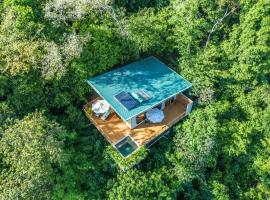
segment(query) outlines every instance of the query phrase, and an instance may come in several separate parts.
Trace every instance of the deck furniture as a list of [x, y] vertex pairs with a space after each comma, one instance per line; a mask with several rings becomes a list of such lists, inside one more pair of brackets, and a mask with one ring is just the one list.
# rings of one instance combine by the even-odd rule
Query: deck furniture
[[99, 114], [105, 113], [105, 112], [109, 110], [109, 108], [110, 108], [108, 103], [104, 100], [99, 100], [95, 101], [92, 105], [92, 109], [94, 113]]
[[111, 114], [110, 110], [109, 110], [105, 112], [101, 117], [102, 120], [106, 120], [109, 116]]
[[158, 123], [162, 122], [163, 118], [164, 120], [164, 115], [163, 111], [158, 109], [159, 108], [153, 108], [155, 109], [150, 109], [150, 110], [146, 112], [146, 116], [149, 121], [153, 123]]

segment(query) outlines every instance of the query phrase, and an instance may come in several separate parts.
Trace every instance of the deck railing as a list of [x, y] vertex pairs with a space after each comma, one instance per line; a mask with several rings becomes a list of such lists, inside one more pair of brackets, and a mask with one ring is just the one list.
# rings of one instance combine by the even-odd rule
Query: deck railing
[[102, 129], [95, 121], [93, 118], [93, 113], [89, 114], [91, 113], [87, 112], [87, 109], [90, 105], [91, 107], [93, 103], [98, 100], [102, 99], [101, 97], [97, 97], [97, 98], [92, 100], [88, 102], [83, 106], [83, 110], [87, 117], [91, 122], [94, 126], [95, 124], [95, 126], [106, 139], [109, 143], [113, 145], [110, 141], [110, 140]]
[[186, 113], [182, 113], [182, 114], [173, 120], [169, 123], [168, 124], [167, 123], [168, 127], [163, 129], [165, 130], [160, 134], [158, 136], [154, 137], [148, 142], [144, 145], [148, 147], [150, 147], [151, 146], [158, 141], [163, 137], [165, 137], [163, 136], [167, 134], [166, 133], [170, 130], [173, 125], [174, 125], [184, 117], [186, 116]]
[[181, 115], [177, 117], [173, 120], [168, 123], [168, 126], [171, 127], [179, 121], [184, 117], [186, 116], [186, 112], [182, 113]]
[[[187, 115], [186, 110], [186, 106], [190, 101], [192, 102], [190, 99], [184, 96], [181, 96], [180, 103], [181, 104], [175, 105], [170, 105], [173, 106], [182, 106], [183, 108], [182, 113], [174, 114], [173, 118], [169, 118], [169, 119], [164, 126], [164, 127], [158, 130], [159, 134], [153, 134], [153, 137], [146, 140], [145, 141], [144, 145], [146, 146], [150, 146], [163, 137], [166, 132], [174, 125], [183, 118]], [[91, 111], [91, 109], [89, 111], [89, 107], [91, 108], [92, 104], [99, 99], [102, 99], [101, 96], [90, 101], [84, 105], [83, 110], [91, 122], [101, 133], [106, 139], [106, 140], [112, 144], [115, 144], [116, 142], [111, 140], [112, 135], [117, 135], [118, 133], [117, 131], [112, 134], [110, 130], [104, 129], [103, 131], [103, 124], [105, 127], [105, 122], [101, 125], [99, 121], [98, 123], [96, 116]], [[166, 117], [166, 112], [170, 112], [168, 114], [171, 112], [170, 109], [168, 111], [164, 111], [165, 117]], [[181, 100], [182, 98], [183, 102]]]

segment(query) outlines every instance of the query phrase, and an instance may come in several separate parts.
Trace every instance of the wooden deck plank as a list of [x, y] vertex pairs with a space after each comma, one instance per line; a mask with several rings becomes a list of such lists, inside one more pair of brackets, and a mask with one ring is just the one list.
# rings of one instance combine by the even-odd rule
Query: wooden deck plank
[[91, 120], [104, 136], [111, 144], [116, 144], [120, 140], [126, 136], [130, 135], [140, 146], [146, 144], [156, 137], [158, 136], [170, 128], [174, 124], [178, 121], [185, 116], [185, 111], [188, 101], [184, 98], [178, 95], [177, 100], [163, 109], [165, 117], [161, 123], [144, 123], [133, 129], [130, 129], [127, 124], [114, 113], [105, 121], [101, 120], [100, 118], [93, 115], [86, 114], [90, 120]]
[[[154, 123], [156, 124], [150, 123], [145, 123], [137, 127], [131, 131], [131, 135], [136, 142], [140, 145], [144, 145], [149, 142], [154, 138], [158, 136], [162, 133], [169, 129], [172, 125], [179, 121], [181, 116], [185, 115], [185, 106], [181, 103], [183, 102], [176, 101], [170, 105], [166, 107], [165, 107], [163, 111], [165, 116], [164, 120], [160, 123]], [[173, 121], [176, 122], [172, 124]]]

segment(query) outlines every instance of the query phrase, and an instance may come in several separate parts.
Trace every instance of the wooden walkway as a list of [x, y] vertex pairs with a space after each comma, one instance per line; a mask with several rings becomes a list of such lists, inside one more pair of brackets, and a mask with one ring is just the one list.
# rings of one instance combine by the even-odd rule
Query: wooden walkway
[[[125, 137], [129, 135], [141, 146], [146, 144], [163, 133], [182, 118], [185, 116], [186, 105], [191, 101], [183, 97], [183, 96], [178, 95], [176, 101], [169, 105], [165, 107], [163, 111], [165, 116], [164, 120], [160, 123], [144, 123], [133, 129], [130, 129], [127, 124], [114, 113], [105, 121], [101, 120], [100, 118], [90, 114], [86, 113], [87, 116], [92, 122], [96, 127], [111, 144], [116, 144], [120, 140]], [[87, 105], [91, 106], [91, 102]]]

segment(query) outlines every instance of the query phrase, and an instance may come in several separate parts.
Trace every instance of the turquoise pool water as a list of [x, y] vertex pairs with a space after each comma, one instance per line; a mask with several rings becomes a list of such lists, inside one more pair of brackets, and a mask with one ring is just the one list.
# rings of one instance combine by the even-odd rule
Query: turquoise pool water
[[126, 157], [133, 153], [138, 147], [138, 145], [129, 137], [131, 136], [128, 136], [122, 140], [115, 145], [115, 146], [124, 158], [125, 157]]

